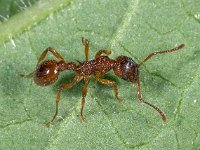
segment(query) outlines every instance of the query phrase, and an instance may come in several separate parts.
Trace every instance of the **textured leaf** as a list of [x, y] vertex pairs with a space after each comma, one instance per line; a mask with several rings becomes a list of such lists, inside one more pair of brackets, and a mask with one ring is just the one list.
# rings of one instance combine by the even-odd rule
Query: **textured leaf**
[[36, 2], [39, 0], [22, 0], [24, 1], [20, 0], [0, 0], [0, 21], [3, 22], [8, 20], [11, 16], [15, 15], [20, 12], [26, 9], [31, 6]]
[[[123, 0], [125, 1], [105, 0], [70, 0], [46, 1], [31, 1], [29, 7], [20, 10], [16, 7], [8, 11], [0, 10], [1, 16], [13, 16], [0, 24], [0, 123], [0, 149], [46, 149], [50, 150], [83, 149], [138, 149], [142, 150], [149, 149], [188, 149], [200, 149], [200, 121], [199, 117], [200, 111], [199, 93], [200, 77], [200, 48], [199, 44], [200, 34], [200, 14], [199, 9], [200, 1], [171, 0], [153, 1]], [[74, 76], [74, 72], [66, 71], [61, 74], [58, 81], [54, 85], [46, 87], [40, 87], [34, 84], [33, 80], [20, 78], [18, 74], [27, 74], [34, 70], [38, 58], [45, 49], [50, 46], [58, 50], [67, 61], [84, 61], [85, 57], [81, 40], [82, 35], [90, 40], [90, 49], [89, 56], [91, 60], [99, 49], [110, 49], [112, 52], [111, 59], [123, 54], [130, 57], [139, 63], [151, 52], [172, 48], [184, 42], [185, 48], [179, 52], [157, 56], [144, 64], [140, 69], [142, 94], [150, 102], [164, 111], [167, 117], [167, 122], [164, 126], [158, 113], [146, 105], [138, 102], [136, 95], [137, 87], [118, 78], [111, 72], [104, 77], [116, 81], [119, 86], [119, 95], [123, 97], [123, 102], [119, 103], [114, 97], [112, 89], [98, 83], [92, 77], [89, 84], [84, 113], [88, 122], [80, 123], [79, 119], [82, 82], [70, 89], [63, 92], [59, 106], [59, 114], [55, 122], [48, 128], [44, 128], [44, 123], [50, 119], [54, 113], [56, 89], [62, 83], [70, 82]], [[0, 1], [1, 7], [8, 5], [4, 1]], [[47, 59], [52, 59], [53, 55], [48, 55]]]

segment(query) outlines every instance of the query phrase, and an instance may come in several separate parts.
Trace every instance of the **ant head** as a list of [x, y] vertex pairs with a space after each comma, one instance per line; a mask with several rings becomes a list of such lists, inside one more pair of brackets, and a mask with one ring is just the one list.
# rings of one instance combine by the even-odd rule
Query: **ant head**
[[138, 66], [139, 68], [138, 64], [133, 61], [134, 60], [126, 56], [120, 56], [116, 58], [116, 64], [114, 68], [113, 69], [115, 74], [119, 77], [126, 81], [133, 82], [134, 84], [137, 80], [139, 73]]
[[47, 60], [43, 62], [37, 66], [35, 73], [34, 80], [37, 85], [44, 86], [54, 83], [57, 79], [59, 74], [59, 71], [58, 62], [54, 60]]

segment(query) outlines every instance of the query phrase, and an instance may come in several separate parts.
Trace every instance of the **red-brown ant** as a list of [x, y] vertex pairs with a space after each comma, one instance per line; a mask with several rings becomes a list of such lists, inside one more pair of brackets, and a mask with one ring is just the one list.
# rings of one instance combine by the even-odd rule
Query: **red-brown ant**
[[[61, 84], [57, 91], [56, 98], [56, 111], [52, 119], [45, 125], [48, 126], [53, 122], [56, 117], [58, 113], [58, 106], [60, 99], [61, 92], [65, 89], [69, 89], [75, 85], [83, 79], [84, 83], [82, 90], [82, 95], [81, 108], [80, 117], [81, 121], [85, 120], [83, 113], [85, 103], [85, 99], [87, 92], [87, 88], [89, 81], [91, 75], [93, 74], [95, 78], [99, 82], [108, 86], [112, 86], [115, 94], [115, 97], [119, 100], [117, 84], [116, 82], [106, 79], [100, 77], [113, 69], [114, 73], [120, 78], [128, 82], [137, 83], [138, 86], [137, 91], [138, 100], [148, 105], [157, 111], [161, 116], [164, 123], [166, 122], [166, 116], [159, 108], [148, 102], [142, 97], [140, 88], [139, 71], [139, 67], [145, 62], [154, 56], [160, 54], [173, 52], [179, 50], [184, 47], [184, 43], [172, 49], [168, 50], [154, 52], [148, 55], [142, 62], [138, 64], [130, 58], [126, 56], [118, 56], [115, 60], [108, 57], [111, 53], [109, 50], [101, 50], [97, 52], [94, 59], [89, 61], [88, 59], [89, 45], [89, 40], [82, 38], [82, 42], [84, 46], [85, 52], [85, 57], [86, 61], [81, 62], [77, 65], [76, 63], [72, 62], [66, 62], [62, 56], [54, 49], [50, 47], [45, 50], [41, 55], [38, 61], [35, 71], [34, 71], [28, 75], [19, 75], [22, 77], [31, 78], [33, 77], [36, 84], [41, 86], [45, 86], [53, 83], [57, 80], [60, 71], [71, 70], [75, 71], [76, 73], [74, 80], [72, 82], [68, 83]], [[48, 52], [50, 52], [60, 61], [52, 60], [47, 60], [43, 61], [45, 57]], [[108, 55], [103, 57], [102, 54]]]

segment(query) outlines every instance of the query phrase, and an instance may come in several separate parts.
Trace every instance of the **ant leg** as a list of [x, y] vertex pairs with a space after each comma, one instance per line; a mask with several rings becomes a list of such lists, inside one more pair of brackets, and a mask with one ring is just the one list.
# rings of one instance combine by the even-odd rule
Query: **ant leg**
[[54, 49], [50, 47], [49, 47], [44, 51], [43, 52], [40, 57], [37, 64], [39, 64], [46, 56], [47, 52], [49, 52], [49, 51], [57, 58], [61, 61], [64, 61], [64, 59], [61, 55], [60, 53], [59, 53]]
[[81, 82], [82, 77], [78, 74], [79, 75], [76, 75], [74, 80], [73, 81], [69, 83], [63, 84], [59, 87], [56, 95], [56, 111], [53, 117], [50, 121], [46, 123], [46, 127], [50, 127], [48, 126], [53, 122], [56, 117], [58, 113], [58, 106], [60, 99], [60, 97], [62, 90], [71, 88], [72, 87], [78, 83], [80, 80]]
[[82, 95], [81, 108], [80, 116], [81, 122], [85, 121], [84, 114], [83, 116], [83, 111], [85, 104], [85, 98], [87, 94], [87, 88], [89, 81], [89, 76], [85, 76], [84, 79], [84, 84], [82, 90]]
[[32, 78], [34, 75], [35, 71], [31, 72], [31, 73], [27, 75], [21, 74], [19, 74], [20, 77], [27, 78]]
[[111, 51], [107, 50], [101, 50], [97, 52], [95, 56], [95, 60], [96, 59], [102, 55], [100, 54], [104, 54], [109, 55], [111, 54]]
[[[64, 61], [64, 58], [60, 55], [62, 54], [60, 54], [54, 49], [50, 47], [45, 50], [43, 52], [40, 56], [40, 57], [37, 64], [38, 67], [38, 65], [45, 57], [48, 51], [49, 51], [57, 58], [61, 61]], [[35, 72], [34, 70], [33, 72], [27, 75], [21, 74], [19, 74], [20, 77], [29, 78], [33, 77]]]
[[113, 88], [114, 94], [115, 92], [115, 96], [119, 101], [123, 101], [121, 100], [123, 99], [118, 96], [118, 92], [117, 83], [113, 81], [107, 79], [103, 79], [98, 76], [100, 75], [95, 75], [95, 79], [101, 83], [108, 86], [112, 86]]
[[154, 56], [159, 54], [168, 53], [180, 50], [181, 49], [186, 45], [182, 44], [172, 49], [168, 50], [154, 52], [148, 55], [138, 66], [139, 67], [140, 66], [149, 59]]
[[144, 103], [148, 105], [157, 111], [160, 115], [162, 117], [163, 123], [166, 123], [166, 116], [165, 115], [159, 108], [148, 102], [144, 99], [142, 97], [140, 87], [140, 81], [138, 76], [137, 82], [138, 86], [137, 95], [139, 100]]
[[85, 55], [86, 61], [88, 61], [88, 57], [89, 49], [89, 42], [87, 38], [86, 40], [83, 36], [82, 38], [82, 43], [85, 47], [84, 46], [85, 51]]

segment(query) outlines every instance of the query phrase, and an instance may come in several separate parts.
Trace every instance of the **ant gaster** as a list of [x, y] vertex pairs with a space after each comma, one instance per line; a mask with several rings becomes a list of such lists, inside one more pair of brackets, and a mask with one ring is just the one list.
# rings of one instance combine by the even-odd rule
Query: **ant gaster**
[[[66, 62], [62, 56], [54, 49], [50, 47], [45, 50], [41, 55], [38, 61], [35, 71], [34, 71], [28, 75], [20, 75], [21, 77], [32, 78], [32, 76], [37, 85], [44, 86], [54, 83], [57, 79], [59, 75], [59, 72], [67, 70], [72, 70], [76, 72], [76, 74], [73, 81], [69, 83], [65, 83], [60, 85], [57, 91], [56, 98], [56, 111], [53, 117], [45, 126], [49, 126], [53, 122], [56, 117], [58, 113], [58, 106], [60, 99], [61, 92], [66, 89], [71, 88], [83, 79], [84, 80], [84, 84], [82, 88], [82, 95], [81, 108], [80, 117], [81, 121], [85, 120], [83, 113], [83, 111], [85, 104], [85, 98], [87, 93], [87, 89], [89, 81], [91, 75], [94, 75], [95, 79], [101, 83], [113, 87], [115, 97], [119, 100], [117, 84], [116, 82], [106, 79], [100, 77], [113, 69], [114, 73], [120, 78], [128, 82], [137, 83], [137, 96], [140, 101], [148, 105], [157, 111], [161, 116], [164, 123], [166, 122], [166, 117], [164, 113], [157, 107], [147, 101], [142, 97], [141, 90], [139, 75], [139, 67], [145, 62], [155, 55], [177, 51], [184, 47], [184, 43], [172, 49], [168, 50], [154, 52], [148, 55], [142, 62], [138, 64], [129, 57], [125, 56], [120, 56], [115, 59], [112, 59], [107, 56], [111, 54], [111, 51], [107, 50], [101, 50], [97, 52], [94, 59], [89, 61], [88, 59], [89, 45], [89, 40], [82, 38], [82, 42], [85, 50], [85, 57], [86, 61], [81, 62], [77, 65], [76, 63], [72, 62]], [[47, 60], [43, 61], [49, 51], [60, 61], [54, 60]], [[106, 56], [102, 56], [103, 53]]]

